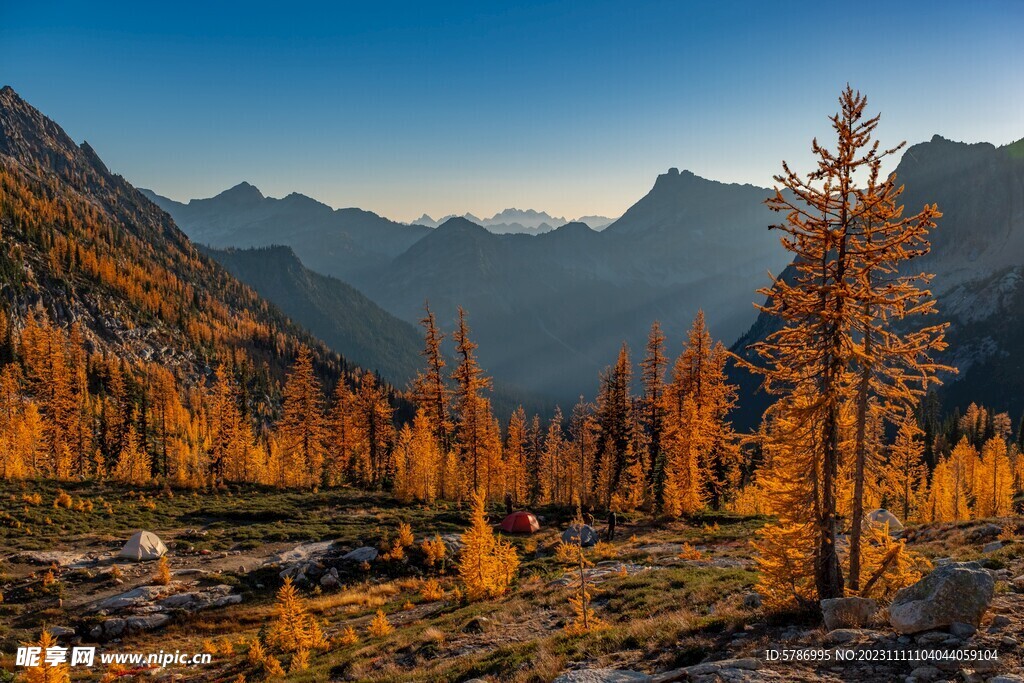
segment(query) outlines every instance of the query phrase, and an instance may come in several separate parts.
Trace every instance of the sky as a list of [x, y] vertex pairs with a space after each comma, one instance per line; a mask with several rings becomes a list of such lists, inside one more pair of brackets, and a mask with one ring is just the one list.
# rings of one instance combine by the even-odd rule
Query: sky
[[955, 140], [1006, 144], [1024, 137], [1024, 51], [1019, 48], [1024, 5], [1020, 0], [831, 3], [827, 2], [633, 1], [486, 2], [230, 3], [21, 2], [0, 0], [0, 78], [80, 141], [88, 140], [110, 168], [134, 184], [180, 200], [211, 196], [245, 179], [272, 197], [298, 191], [336, 207], [358, 206], [398, 220], [468, 212], [487, 217], [507, 207], [542, 209], [556, 216], [619, 215], [649, 190], [658, 174], [673, 166], [718, 180], [770, 186], [782, 160], [809, 171], [811, 138], [827, 138], [837, 96], [847, 82], [869, 96], [869, 110], [883, 113], [879, 136], [883, 143], [922, 142], [936, 133]]

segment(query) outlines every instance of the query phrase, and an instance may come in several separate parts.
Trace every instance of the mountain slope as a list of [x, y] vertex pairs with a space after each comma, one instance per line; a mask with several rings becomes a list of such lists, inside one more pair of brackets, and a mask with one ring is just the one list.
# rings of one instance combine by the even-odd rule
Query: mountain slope
[[344, 351], [345, 357], [366, 368], [379, 371], [385, 378], [403, 388], [415, 375], [422, 363], [419, 353], [422, 341], [420, 332], [411, 325], [392, 316], [350, 286], [336, 279], [316, 273], [304, 267], [290, 248], [280, 246], [246, 250], [203, 249], [232, 274], [282, 310], [334, 350]]
[[88, 144], [76, 145], [59, 127], [5, 86], [0, 92], [0, 243], [0, 305], [18, 326], [37, 305], [60, 326], [75, 326], [87, 349], [127, 361], [157, 361], [187, 383], [204, 382], [214, 364], [248, 358], [248, 365], [265, 380], [260, 386], [267, 390], [285, 374], [300, 345], [310, 346], [320, 376], [330, 383], [338, 380], [348, 363], [287, 320], [280, 311], [195, 248], [170, 217], [119, 176], [111, 174]]
[[[930, 141], [908, 147], [895, 172], [906, 188], [901, 200], [908, 213], [916, 212], [926, 203], [937, 203], [943, 215], [930, 237], [932, 252], [905, 264], [907, 273], [928, 272], [935, 276], [930, 286], [937, 300], [938, 315], [928, 322], [949, 321], [948, 350], [939, 356], [940, 361], [958, 368], [960, 374], [946, 377], [938, 393], [947, 409], [964, 408], [972, 401], [985, 404], [998, 411], [1008, 411], [1016, 421], [1024, 410], [1024, 396], [1019, 389], [1024, 381], [1024, 154], [1024, 141], [1002, 147], [954, 142], [936, 135]], [[770, 399], [756, 390], [758, 381], [738, 369], [733, 372], [742, 390], [736, 424], [746, 429], [756, 424]], [[737, 353], [777, 328], [776, 321], [763, 315], [732, 347]]]

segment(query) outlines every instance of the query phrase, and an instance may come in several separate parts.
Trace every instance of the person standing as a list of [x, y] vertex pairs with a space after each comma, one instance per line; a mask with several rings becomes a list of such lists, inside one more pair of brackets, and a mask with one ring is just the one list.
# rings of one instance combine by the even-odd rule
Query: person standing
[[608, 527], [607, 532], [608, 540], [610, 541], [614, 540], [615, 533], [617, 521], [617, 515], [615, 511], [611, 510], [608, 515], [607, 521]]

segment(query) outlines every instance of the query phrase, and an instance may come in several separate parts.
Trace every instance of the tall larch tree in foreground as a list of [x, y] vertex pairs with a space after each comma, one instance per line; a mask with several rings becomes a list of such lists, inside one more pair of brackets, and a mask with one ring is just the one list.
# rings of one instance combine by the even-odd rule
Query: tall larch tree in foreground
[[851, 518], [849, 588], [854, 591], [860, 590], [861, 537], [868, 463], [872, 456], [868, 427], [870, 406], [877, 410], [884, 421], [899, 426], [937, 381], [937, 374], [952, 369], [934, 362], [932, 355], [946, 348], [944, 336], [947, 324], [924, 326], [915, 320], [935, 312], [935, 303], [927, 286], [932, 276], [920, 273], [907, 275], [902, 273], [907, 262], [929, 252], [928, 234], [941, 214], [936, 205], [925, 205], [918, 214], [904, 217], [900, 197], [904, 191], [894, 173], [883, 176], [881, 168], [884, 161], [904, 147], [905, 143], [881, 151], [878, 141], [870, 142], [880, 117], [862, 120], [866, 99], [847, 89], [842, 98], [849, 113], [840, 120], [853, 151], [866, 150], [861, 167], [868, 172], [864, 186], [846, 186], [855, 196], [844, 218], [852, 222], [847, 253], [850, 261], [849, 282], [855, 314], [852, 320], [856, 343], [853, 369], [856, 379], [853, 484], [853, 501]]
[[768, 200], [769, 208], [785, 215], [785, 222], [772, 227], [783, 232], [782, 245], [794, 255], [791, 278], [774, 278], [772, 287], [761, 291], [769, 299], [759, 309], [781, 322], [781, 328], [751, 347], [761, 362], [745, 364], [762, 378], [762, 387], [771, 395], [800, 398], [784, 404], [787, 410], [797, 411], [791, 424], [812, 425], [813, 434], [793, 434], [793, 447], [812, 448], [814, 464], [820, 467], [820, 479], [815, 482], [815, 583], [819, 599], [842, 597], [846, 590], [835, 542], [840, 523], [837, 514], [837, 487], [842, 455], [840, 414], [844, 403], [855, 394], [858, 362], [865, 358], [860, 339], [873, 317], [864, 313], [865, 305], [873, 302], [864, 276], [874, 259], [891, 266], [892, 257], [881, 259], [871, 252], [882, 247], [867, 245], [861, 233], [865, 213], [857, 185], [857, 175], [870, 172], [882, 151], [870, 140], [878, 119], [863, 120], [866, 99], [848, 87], [840, 97], [840, 112], [830, 118], [838, 142], [834, 151], [814, 141], [811, 148], [817, 159], [817, 168], [803, 178], [783, 162], [783, 173], [777, 176], [775, 195]]
[[309, 486], [319, 485], [323, 474], [324, 440], [323, 394], [313, 368], [312, 355], [307, 347], [301, 347], [290, 372], [283, 391], [282, 417], [277, 427], [278, 439], [286, 471], [291, 471], [292, 485]]

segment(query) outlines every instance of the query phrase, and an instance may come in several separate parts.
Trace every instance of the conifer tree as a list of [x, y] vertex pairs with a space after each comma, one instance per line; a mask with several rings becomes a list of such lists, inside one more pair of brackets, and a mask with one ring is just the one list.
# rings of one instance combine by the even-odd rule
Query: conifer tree
[[377, 380], [374, 374], [367, 372], [361, 376], [356, 401], [355, 431], [361, 437], [362, 443], [358, 450], [361, 455], [357, 469], [360, 481], [365, 485], [377, 488], [384, 484], [389, 474], [391, 446], [394, 439], [393, 410], [387, 398], [386, 390]]
[[290, 576], [286, 577], [282, 586], [277, 593], [276, 618], [268, 634], [268, 642], [283, 652], [297, 652], [301, 650], [321, 649], [327, 646], [319, 623], [307, 612], [303, 599], [299, 596]]
[[662, 451], [662, 439], [665, 425], [666, 407], [663, 397], [664, 391], [665, 375], [668, 365], [668, 359], [665, 352], [665, 336], [658, 321], [652, 324], [648, 338], [645, 357], [641, 363], [643, 387], [642, 403], [643, 407], [642, 425], [647, 435], [649, 446], [649, 459], [647, 466], [656, 502], [660, 502], [660, 492], [664, 466], [664, 459]]
[[456, 383], [455, 403], [456, 407], [456, 443], [460, 463], [465, 473], [465, 484], [473, 492], [479, 491], [484, 481], [486, 460], [485, 445], [486, 432], [492, 420], [487, 402], [482, 393], [490, 388], [491, 382], [479, 367], [475, 352], [477, 345], [470, 340], [468, 327], [464, 310], [460, 307], [458, 311], [458, 325], [454, 336], [459, 363], [453, 374], [453, 378]]
[[980, 518], [1001, 517], [1013, 514], [1013, 499], [1014, 495], [1012, 466], [1008, 454], [1006, 443], [1001, 436], [992, 436], [984, 445], [981, 455], [977, 488], [974, 493], [976, 516]]
[[521, 506], [526, 502], [528, 495], [528, 483], [529, 479], [527, 459], [527, 429], [525, 412], [520, 405], [510, 416], [504, 450], [504, 457], [506, 476], [506, 489], [512, 500], [514, 506]]
[[57, 641], [48, 630], [44, 628], [39, 639], [33, 646], [40, 648], [40, 660], [37, 666], [29, 667], [25, 670], [24, 677], [25, 683], [70, 683], [70, 666], [65, 662], [52, 666], [44, 660], [48, 649], [58, 647]]
[[[848, 87], [840, 97], [840, 112], [830, 118], [838, 141], [834, 152], [815, 142], [812, 147], [819, 166], [804, 179], [785, 164], [769, 208], [785, 214], [787, 221], [774, 227], [783, 231], [782, 245], [795, 255], [791, 277], [775, 279], [771, 288], [761, 292], [770, 298], [760, 309], [781, 321], [781, 328], [753, 347], [762, 364], [747, 366], [762, 376], [764, 389], [773, 395], [802, 397], [786, 405], [801, 412], [795, 423], [815, 426], [812, 440], [798, 439], [811, 446], [822, 477], [814, 483], [818, 504], [816, 524], [816, 588], [821, 599], [843, 596], [845, 586], [835, 543], [838, 530], [837, 490], [841, 461], [840, 412], [844, 403], [860, 392], [857, 423], [862, 426], [866, 400], [863, 382], [883, 377], [874, 387], [876, 392], [905, 399], [915, 378], [906, 373], [908, 361], [934, 368], [927, 354], [942, 347], [941, 333], [922, 329], [901, 338], [890, 335], [883, 319], [891, 306], [901, 315], [926, 311], [929, 304], [914, 282], [893, 280], [895, 265], [926, 246], [924, 237], [938, 211], [930, 206], [905, 224], [895, 209], [896, 186], [878, 182], [878, 161], [896, 150], [882, 150], [870, 140], [879, 118], [864, 119], [866, 99]], [[887, 340], [906, 343], [891, 359], [879, 355]], [[868, 189], [858, 187], [858, 178], [867, 173]], [[856, 464], [855, 483], [861, 480], [862, 463]], [[931, 375], [925, 370], [922, 383], [926, 385]], [[859, 506], [861, 496], [854, 492], [855, 506]], [[859, 532], [858, 520], [853, 521], [854, 534]], [[865, 351], [863, 343], [878, 344]]]
[[599, 502], [606, 507], [611, 507], [613, 494], [626, 467], [633, 436], [634, 421], [633, 402], [630, 392], [632, 370], [627, 346], [623, 343], [614, 366], [605, 370], [601, 377], [601, 387], [597, 402], [596, 421], [598, 428], [596, 463], [597, 470]]
[[424, 303], [425, 316], [419, 321], [425, 331], [425, 347], [421, 354], [425, 359], [427, 364], [426, 372], [418, 374], [413, 383], [413, 393], [418, 405], [424, 409], [431, 424], [440, 449], [444, 453], [451, 449], [452, 423], [450, 413], [450, 392], [445, 382], [444, 371], [446, 364], [441, 348], [444, 335], [438, 330], [434, 314], [429, 307], [429, 303]]
[[350, 477], [360, 437], [356, 430], [355, 397], [344, 378], [343, 379], [338, 382], [333, 395], [333, 400], [327, 416], [324, 444], [326, 462], [325, 466], [326, 470], [325, 475], [328, 485], [335, 486], [345, 481]]
[[141, 446], [134, 424], [130, 424], [125, 439], [125, 444], [118, 458], [113, 475], [116, 480], [123, 483], [136, 484], [145, 484], [149, 482], [151, 477], [151, 465], [149, 456]]
[[514, 546], [496, 537], [486, 518], [485, 509], [485, 498], [482, 492], [474, 494], [470, 528], [462, 536], [463, 547], [460, 553], [458, 569], [459, 575], [466, 588], [466, 596], [471, 600], [496, 597], [506, 593], [518, 570], [519, 562]]
[[928, 469], [923, 460], [924, 443], [919, 438], [922, 432], [913, 419], [909, 418], [902, 423], [891, 450], [888, 461], [881, 469], [882, 484], [888, 508], [895, 510], [900, 519], [907, 521], [918, 516], [918, 510], [926, 493]]
[[302, 346], [288, 376], [283, 392], [282, 416], [277, 428], [281, 454], [287, 464], [285, 469], [293, 473], [294, 484], [302, 486], [314, 486], [320, 484], [323, 472], [325, 431], [322, 407], [323, 399], [321, 389], [313, 368], [312, 355], [308, 348]]

